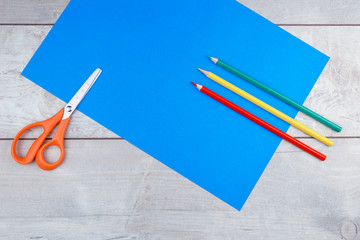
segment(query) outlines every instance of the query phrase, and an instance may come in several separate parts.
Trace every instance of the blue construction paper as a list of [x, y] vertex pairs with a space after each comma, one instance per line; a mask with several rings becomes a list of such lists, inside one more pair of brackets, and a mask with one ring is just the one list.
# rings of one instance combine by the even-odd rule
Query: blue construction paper
[[[175, 1], [153, 0], [121, 0], [72, 0], [60, 18], [29, 63], [22, 74], [32, 81], [66, 102], [71, 98], [95, 68], [100, 67], [104, 72], [77, 109], [139, 148], [237, 209], [241, 209], [279, 144], [280, 138], [198, 91], [189, 81], [202, 84], [227, 98], [286, 132], [289, 125], [210, 80], [197, 70], [198, 66], [213, 72], [293, 117], [298, 111], [213, 64], [206, 56], [218, 57], [299, 102], [303, 103], [327, 62], [329, 58], [234, 0], [187, 0]], [[303, 157], [314, 158], [304, 153]]]

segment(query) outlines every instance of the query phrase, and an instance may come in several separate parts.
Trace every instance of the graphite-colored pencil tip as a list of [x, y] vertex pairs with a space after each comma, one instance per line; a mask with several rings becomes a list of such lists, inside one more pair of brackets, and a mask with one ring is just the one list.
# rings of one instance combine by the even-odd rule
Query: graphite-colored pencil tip
[[210, 73], [211, 72], [198, 68], [204, 75], [208, 76]]
[[218, 62], [218, 58], [210, 57], [209, 57], [211, 60], [212, 61], [216, 64]]

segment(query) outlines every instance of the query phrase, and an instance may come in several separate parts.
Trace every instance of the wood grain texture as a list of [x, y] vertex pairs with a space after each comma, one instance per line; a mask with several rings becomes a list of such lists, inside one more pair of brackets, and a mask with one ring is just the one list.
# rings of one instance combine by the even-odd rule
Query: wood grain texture
[[[0, 97], [1, 103], [0, 114], [1, 118], [0, 125], [0, 138], [11, 138], [24, 126], [35, 121], [44, 120], [52, 116], [62, 107], [66, 104], [62, 101], [20, 75], [23, 69], [45, 37], [52, 27], [48, 26], [0, 26]], [[79, 138], [83, 137], [88, 138], [118, 137], [110, 131], [100, 126], [92, 120], [77, 111], [73, 116], [68, 129], [66, 136], [72, 138], [76, 137]], [[38, 136], [37, 132], [33, 133], [31, 132], [26, 136], [31, 137]]]
[[[68, 129], [65, 145], [67, 154], [61, 167], [51, 172], [42, 171], [34, 163], [24, 166], [13, 161], [10, 155], [11, 138], [26, 124], [52, 116], [65, 103], [19, 75], [52, 26], [15, 26], [11, 25], [53, 24], [70, 0], [0, 0], [0, 24], [10, 26], [0, 26], [0, 229], [0, 239], [123, 239], [127, 240], [188, 239], [224, 240], [245, 239], [319, 239], [360, 239], [359, 229], [360, 219], [360, 174], [359, 148], [360, 140], [360, 117], [358, 104], [360, 95], [359, 66], [360, 60], [358, 46], [360, 34], [360, 26], [282, 26], [288, 31], [332, 57], [328, 65], [306, 101], [305, 105], [343, 126], [343, 130], [339, 135], [302, 114], [297, 115], [298, 120], [328, 136], [336, 136], [334, 146], [329, 148], [313, 139], [301, 139], [329, 157], [322, 163], [283, 140], [242, 210], [238, 212], [226, 204], [125, 141], [114, 134], [79, 112], [75, 113]], [[291, 1], [279, 0], [238, 0], [278, 24], [360, 24], [360, 2], [355, 0], [320, 0], [316, 1], [302, 0]], [[33, 141], [25, 140], [18, 147], [23, 154]], [[56, 157], [58, 153], [52, 149], [45, 156], [50, 159]], [[289, 133], [299, 137], [306, 136], [294, 129], [290, 129]], [[36, 131], [25, 135], [27, 139], [38, 135]]]
[[71, 0], [7, 0], [0, 0], [0, 24], [54, 24], [58, 18], [69, 2]]
[[264, 17], [277, 24], [337, 24], [360, 24], [360, 2], [356, 0], [312, 0], [299, 0], [295, 1], [281, 0], [238, 0], [238, 1]]
[[222, 239], [340, 239], [342, 235], [354, 234], [351, 223], [359, 224], [360, 208], [358, 202], [360, 195], [359, 181], [360, 161], [358, 161], [360, 139], [345, 139], [329, 150], [326, 146], [314, 144], [317, 149], [327, 152], [329, 157], [326, 162], [321, 162], [283, 141], [241, 212], [237, 211], [202, 189], [123, 140], [66, 140], [67, 155], [62, 166], [51, 172], [42, 171], [34, 164], [23, 166], [13, 161], [9, 153], [10, 141], [3, 140], [0, 146], [0, 170], [0, 239], [87, 239], [205, 239], [209, 240]]
[[[331, 57], [330, 61], [315, 86], [304, 105], [342, 126], [343, 130], [339, 133], [333, 131], [300, 112], [297, 120], [327, 136], [344, 137], [353, 137], [360, 136], [360, 112], [356, 111], [360, 98], [360, 51], [357, 46], [360, 35], [360, 27], [292, 26], [285, 27], [285, 29]], [[20, 76], [22, 70], [49, 31], [50, 26], [0, 26], [0, 98], [3, 106], [0, 110], [1, 119], [0, 124], [0, 137], [5, 138], [11, 138], [26, 124], [45, 119], [53, 115], [65, 104], [41, 88]], [[97, 124], [77, 111], [73, 117], [66, 134], [66, 138], [113, 138], [118, 136]], [[303, 137], [307, 135], [291, 127], [289, 133], [295, 136]], [[37, 133], [29, 133], [27, 137], [35, 137]]]
[[[277, 24], [360, 24], [360, 2], [356, 0], [318, 0], [315, 2], [311, 0], [292, 1], [284, 0], [237, 0], [241, 3], [268, 19]], [[69, 0], [0, 0], [0, 24], [54, 24], [62, 12], [69, 2]]]
[[[360, 27], [350, 27], [318, 26], [308, 27], [309, 26], [298, 27], [288, 26], [283, 28], [298, 37], [327, 55], [331, 58], [304, 104], [304, 105], [343, 127], [343, 130], [339, 133], [335, 132], [309, 117], [300, 112], [297, 117], [297, 120], [327, 136], [342, 137], [356, 137], [360, 136], [360, 113], [358, 105], [360, 101], [360, 65], [360, 50], [354, 46], [358, 45], [358, 39], [360, 35]], [[294, 128], [290, 128], [289, 134], [300, 136], [306, 135]]]

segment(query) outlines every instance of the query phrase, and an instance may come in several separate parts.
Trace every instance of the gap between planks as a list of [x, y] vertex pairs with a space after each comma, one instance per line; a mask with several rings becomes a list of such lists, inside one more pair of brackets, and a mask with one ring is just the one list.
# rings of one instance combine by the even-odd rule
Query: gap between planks
[[[351, 26], [358, 27], [360, 26], [360, 24], [281, 24], [276, 24], [275, 22], [275, 25], [280, 26], [300, 26], [298, 27], [305, 26], [317, 26], [322, 27], [326, 26], [333, 27], [347, 27]], [[50, 23], [0, 23], [0, 26], [53, 26], [56, 24]]]

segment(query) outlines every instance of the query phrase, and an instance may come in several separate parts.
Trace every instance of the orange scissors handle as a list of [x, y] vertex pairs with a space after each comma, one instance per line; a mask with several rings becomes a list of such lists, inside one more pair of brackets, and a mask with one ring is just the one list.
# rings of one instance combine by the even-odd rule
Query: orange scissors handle
[[[39, 167], [44, 170], [52, 170], [58, 167], [62, 162], [64, 158], [65, 154], [64, 141], [64, 137], [68, 124], [70, 120], [70, 116], [68, 118], [61, 120], [56, 132], [55, 133], [54, 137], [47, 143], [42, 146], [41, 146], [36, 155], [36, 162]], [[46, 148], [53, 145], [56, 146], [60, 149], [60, 155], [59, 159], [55, 162], [54, 163], [50, 163], [45, 160], [43, 154]]]
[[[45, 170], [51, 170], [59, 166], [63, 159], [65, 153], [63, 141], [66, 129], [68, 124], [71, 118], [69, 117], [61, 121], [64, 113], [64, 108], [63, 108], [52, 117], [44, 121], [39, 122], [31, 124], [21, 129], [14, 139], [11, 146], [11, 152], [13, 159], [17, 162], [21, 164], [28, 164], [36, 158], [36, 161], [39, 167]], [[27, 153], [25, 157], [22, 158], [17, 155], [16, 150], [16, 146], [22, 134], [28, 130], [35, 127], [43, 127], [43, 132], [34, 142], [31, 146]], [[51, 145], [55, 145], [59, 148], [61, 153], [60, 157], [58, 161], [54, 163], [47, 163], [43, 157], [43, 153], [45, 149]], [[60, 122], [59, 126], [52, 140], [44, 145], [41, 146], [50, 132], [52, 131], [59, 122]]]

